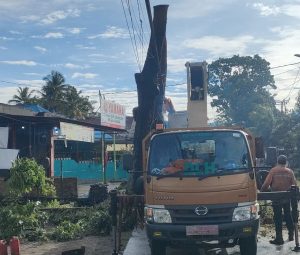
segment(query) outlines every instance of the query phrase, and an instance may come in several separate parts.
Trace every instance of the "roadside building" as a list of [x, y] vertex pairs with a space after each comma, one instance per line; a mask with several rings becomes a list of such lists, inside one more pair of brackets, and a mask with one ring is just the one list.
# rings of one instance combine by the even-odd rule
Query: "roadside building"
[[[124, 178], [128, 177], [122, 172], [122, 167], [119, 163], [117, 171], [113, 166], [113, 174], [104, 172], [107, 162], [107, 156], [106, 148], [110, 146], [106, 144], [115, 144], [114, 147], [122, 142], [117, 134], [121, 134], [124, 139], [123, 143], [127, 143], [126, 138], [128, 135], [124, 127], [111, 127], [101, 125], [100, 118], [94, 118], [82, 120], [78, 120], [70, 119], [58, 114], [52, 113], [41, 107], [36, 105], [14, 105], [0, 104], [0, 127], [8, 129], [7, 145], [7, 149], [17, 149], [19, 157], [28, 157], [36, 159], [39, 163], [43, 165], [46, 171], [46, 175], [50, 177], [71, 177], [76, 178], [81, 181], [87, 180], [96, 181], [103, 181], [105, 177], [118, 178], [118, 172]], [[8, 169], [0, 169], [0, 176], [7, 175]], [[116, 162], [112, 162], [115, 167]]]

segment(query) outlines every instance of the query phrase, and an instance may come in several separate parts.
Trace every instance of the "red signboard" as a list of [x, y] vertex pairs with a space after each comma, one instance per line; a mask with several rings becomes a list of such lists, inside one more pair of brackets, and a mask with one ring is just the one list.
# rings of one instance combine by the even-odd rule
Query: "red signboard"
[[125, 107], [117, 103], [110, 101], [101, 99], [101, 125], [104, 126], [110, 127], [112, 128], [125, 129], [126, 121], [126, 111]]

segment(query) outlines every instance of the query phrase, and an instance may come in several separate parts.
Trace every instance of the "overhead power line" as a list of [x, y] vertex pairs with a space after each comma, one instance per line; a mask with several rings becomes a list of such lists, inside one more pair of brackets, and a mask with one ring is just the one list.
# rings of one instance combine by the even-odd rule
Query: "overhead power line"
[[145, 22], [144, 21], [145, 19], [144, 10], [146, 8], [141, 5], [140, 0], [136, 0], [136, 6], [134, 5], [135, 1], [125, 0], [121, 0], [123, 12], [125, 18], [127, 29], [129, 34], [132, 47], [133, 51], [140, 73], [142, 68], [142, 63], [146, 57], [145, 50], [146, 45], [145, 41], [149, 40], [150, 34], [147, 30], [147, 26], [144, 27]]
[[141, 72], [141, 67], [139, 62], [138, 53], [136, 49], [136, 44], [134, 44], [133, 34], [131, 33], [133, 33], [130, 28], [126, 12], [125, 7], [123, 1], [124, 0], [121, 0], [124, 16], [125, 16], [126, 24], [130, 37], [131, 43], [133, 50], [137, 63], [139, 69]]
[[279, 73], [273, 74], [273, 76], [277, 76], [291, 71], [298, 69], [298, 67], [296, 67]]
[[300, 62], [294, 62], [296, 63], [292, 63], [278, 66], [272, 67], [269, 68], [271, 69], [275, 69], [283, 67], [290, 66], [298, 64], [300, 64]]
[[284, 100], [288, 98], [290, 98], [288, 97], [292, 94], [291, 93], [294, 89], [296, 85], [296, 83], [300, 80], [298, 79], [300, 72], [300, 68], [299, 68], [296, 76], [294, 81], [291, 85], [291, 88], [288, 94], [284, 99]]
[[0, 82], [4, 83], [17, 85], [24, 86], [30, 86], [30, 84], [20, 83], [8, 81], [2, 80], [0, 80]]

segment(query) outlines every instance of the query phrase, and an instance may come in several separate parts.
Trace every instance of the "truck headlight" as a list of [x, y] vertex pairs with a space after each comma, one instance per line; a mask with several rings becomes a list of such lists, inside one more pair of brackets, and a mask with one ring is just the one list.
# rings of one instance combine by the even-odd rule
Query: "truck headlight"
[[165, 209], [154, 209], [153, 212], [153, 221], [156, 223], [172, 223], [171, 217], [169, 211]]
[[240, 206], [236, 208], [235, 209], [233, 213], [232, 221], [245, 221], [255, 219], [258, 217], [258, 213], [259, 207], [258, 203], [254, 203], [256, 204], [253, 204], [245, 206]]
[[169, 211], [165, 209], [157, 208], [145, 207], [145, 212], [144, 210], [145, 216], [145, 220], [149, 222], [160, 223], [172, 223], [172, 220]]

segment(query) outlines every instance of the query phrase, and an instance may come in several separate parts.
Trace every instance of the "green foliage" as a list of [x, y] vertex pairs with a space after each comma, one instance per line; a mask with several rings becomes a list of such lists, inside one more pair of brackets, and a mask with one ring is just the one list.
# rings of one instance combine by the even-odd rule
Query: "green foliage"
[[230, 123], [243, 123], [248, 127], [254, 126], [253, 117], [251, 119], [249, 114], [255, 111], [261, 111], [263, 110], [256, 107], [260, 106], [266, 109], [264, 112], [269, 113], [275, 111], [275, 102], [273, 98], [266, 89], [267, 87], [276, 88], [273, 77], [270, 72], [269, 63], [256, 54], [254, 57], [248, 56], [244, 57], [238, 56], [234, 56], [230, 58], [221, 58], [211, 63], [209, 67], [209, 73], [210, 77], [209, 82], [209, 94], [214, 98], [211, 105], [216, 108], [219, 115], [222, 119]]
[[74, 210], [71, 206], [69, 210], [64, 205], [62, 206], [56, 207], [56, 209], [55, 210], [51, 210], [48, 212], [49, 218], [49, 224], [54, 225], [58, 225], [64, 221], [69, 221], [73, 223], [75, 223], [82, 219], [84, 220], [88, 220], [91, 216], [92, 215], [94, 210], [91, 208]]
[[59, 241], [63, 241], [81, 238], [85, 235], [106, 235], [110, 233], [111, 229], [111, 219], [108, 208], [109, 204], [105, 203], [101, 206], [79, 209], [73, 208], [71, 204], [65, 205], [60, 205], [58, 201], [54, 201], [45, 206], [50, 206], [45, 209], [44, 205], [39, 202], [29, 202], [25, 204], [12, 203], [5, 206], [0, 206], [0, 219], [6, 219], [4, 220], [0, 220], [0, 238], [9, 240], [13, 236], [23, 237], [30, 241], [46, 240], [49, 238]]
[[60, 112], [60, 110], [65, 104], [65, 102], [63, 102], [63, 94], [65, 91], [65, 79], [63, 75], [59, 72], [55, 71], [51, 71], [51, 74], [50, 74], [43, 78], [43, 79], [46, 83], [42, 88], [41, 92], [42, 98], [41, 97], [42, 105], [45, 107], [50, 111], [53, 112]]
[[13, 96], [13, 98], [7, 102], [11, 103], [22, 104], [27, 104], [27, 103], [31, 104], [33, 103], [37, 103], [38, 99], [34, 96], [33, 97], [33, 92], [34, 94], [35, 90], [30, 90], [29, 87], [18, 87], [17, 94]]
[[73, 223], [69, 221], [64, 221], [58, 226], [57, 226], [52, 236], [52, 238], [58, 241], [67, 241], [81, 238], [83, 236], [85, 229], [85, 223], [82, 221], [78, 221], [77, 223]]
[[249, 123], [251, 123], [251, 131], [257, 136], [262, 136], [266, 145], [270, 143], [271, 136], [275, 123], [275, 114], [274, 108], [267, 105], [257, 105], [257, 106], [253, 108], [253, 111], [249, 113]]
[[27, 240], [32, 242], [35, 241], [48, 241], [48, 236], [47, 231], [43, 228], [35, 228], [37, 229], [25, 231], [24, 236]]
[[38, 211], [39, 207], [39, 203], [30, 202], [25, 205], [19, 204], [8, 204], [10, 205], [0, 207], [0, 219], [6, 219], [4, 220], [0, 220], [0, 239], [9, 239], [13, 236], [20, 236], [25, 234], [27, 230], [33, 231], [42, 228], [47, 221], [47, 217], [46, 213]]
[[75, 87], [67, 84], [65, 84], [65, 78], [61, 73], [53, 70], [50, 74], [43, 78], [46, 83], [42, 88], [41, 95], [42, 95], [41, 100], [43, 106], [52, 112], [60, 113], [66, 116], [71, 118], [84, 119], [88, 114], [92, 112], [93, 108], [93, 102], [89, 101], [88, 97], [82, 95], [82, 92], [77, 90]]
[[111, 218], [107, 210], [104, 210], [100, 208], [88, 208], [85, 210], [76, 210], [68, 211], [67, 209], [65, 213], [61, 211], [53, 211], [49, 218], [49, 222], [53, 224], [58, 225], [55, 229], [52, 238], [58, 241], [64, 241], [79, 238], [85, 235], [108, 235], [111, 230]]
[[43, 207], [49, 209], [53, 208], [54, 209], [59, 209], [70, 208], [70, 209], [74, 208], [74, 204], [75, 204], [74, 202], [68, 203], [62, 203], [58, 200], [57, 199], [53, 199], [53, 200], [43, 203]]
[[[47, 83], [42, 87], [41, 91], [30, 90], [28, 87], [18, 87], [17, 94], [13, 96], [9, 103], [17, 103], [26, 104], [24, 103], [40, 104], [47, 109], [52, 112], [56, 112], [64, 115], [70, 118], [83, 119], [87, 116], [93, 112], [93, 106], [94, 102], [89, 100], [88, 96], [83, 96], [81, 91], [79, 91], [73, 86], [67, 84], [66, 85], [64, 75], [57, 71], [51, 71], [51, 73], [42, 79]], [[35, 92], [41, 96], [39, 97], [34, 95]]]
[[90, 113], [91, 113], [93, 109], [92, 104], [89, 100], [89, 98], [85, 96], [82, 96], [82, 91], [78, 91], [75, 87], [68, 85], [65, 90], [64, 97], [64, 101], [69, 103], [64, 105], [62, 109], [61, 108], [61, 113], [71, 118], [82, 119]]
[[97, 211], [99, 212], [95, 212], [88, 221], [86, 230], [88, 234], [95, 235], [107, 235], [110, 233], [111, 229], [111, 218], [108, 213], [107, 211]]
[[73, 224], [78, 224], [76, 223], [81, 222], [81, 226], [85, 226], [85, 233], [91, 235], [106, 235], [110, 233], [111, 229], [111, 218], [108, 212], [107, 208], [96, 207], [94, 208], [89, 207], [89, 208], [75, 210], [70, 207], [70, 210], [64, 209], [60, 210], [57, 208], [56, 210], [52, 210], [48, 212], [49, 218], [49, 224], [53, 225], [53, 226], [62, 224], [64, 222], [69, 222]]
[[10, 177], [8, 181], [8, 188], [10, 193], [14, 196], [19, 196], [28, 195], [33, 192], [38, 193], [35, 195], [40, 195], [51, 196], [55, 195], [55, 188], [51, 180], [45, 177], [45, 171], [43, 167], [37, 163], [34, 159], [25, 158], [16, 159], [10, 171]]

